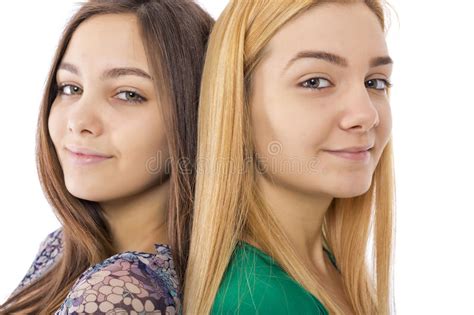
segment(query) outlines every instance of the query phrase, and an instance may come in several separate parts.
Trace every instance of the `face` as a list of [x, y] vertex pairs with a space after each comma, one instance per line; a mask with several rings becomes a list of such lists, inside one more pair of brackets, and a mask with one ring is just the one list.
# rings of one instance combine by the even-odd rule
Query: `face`
[[[125, 14], [95, 16], [82, 23], [74, 33], [56, 75], [59, 92], [52, 105], [48, 123], [49, 131], [63, 170], [65, 183], [69, 192], [76, 197], [97, 202], [106, 201], [133, 195], [160, 183], [165, 175], [161, 163], [168, 158], [168, 152], [163, 121], [148, 64], [135, 15]], [[70, 151], [83, 151], [84, 155], [75, 154]], [[91, 154], [105, 156], [100, 158]]]
[[[373, 174], [383, 151], [389, 140], [391, 131], [391, 115], [386, 87], [390, 84], [391, 64], [387, 58], [378, 58], [388, 56], [384, 34], [376, 15], [363, 4], [340, 5], [326, 4], [311, 9], [284, 25], [268, 43], [263, 59], [256, 68], [252, 79], [250, 100], [252, 131], [258, 157], [262, 168], [264, 178], [270, 178], [275, 183], [302, 192], [340, 198], [353, 197], [365, 193], [370, 187]], [[329, 151], [346, 150], [351, 147], [373, 146], [370, 150], [358, 154], [343, 152], [335, 153]]]

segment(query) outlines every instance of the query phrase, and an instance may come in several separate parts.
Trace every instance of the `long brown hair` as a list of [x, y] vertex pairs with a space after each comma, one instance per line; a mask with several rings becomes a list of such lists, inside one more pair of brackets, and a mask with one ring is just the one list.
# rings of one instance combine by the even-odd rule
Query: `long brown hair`
[[[249, 108], [250, 90], [254, 70], [262, 59], [266, 45], [282, 26], [309, 9], [327, 3], [364, 3], [377, 17], [382, 29], [386, 30], [384, 0], [300, 0], [296, 1], [278, 0], [230, 0], [229, 4], [217, 21], [211, 35], [203, 73], [199, 112], [196, 192], [192, 238], [189, 257], [183, 306], [186, 314], [207, 314], [211, 311], [214, 300], [236, 244], [240, 239], [251, 239], [276, 260], [287, 273], [321, 301], [331, 314], [341, 314], [342, 311], [317, 275], [311, 272], [296, 253], [284, 231], [268, 205], [256, 188], [255, 176], [258, 172], [252, 140]], [[344, 290], [356, 314], [389, 314], [392, 303], [392, 257], [394, 225], [394, 178], [392, 154], [392, 140], [389, 140], [376, 167], [370, 189], [362, 195], [352, 198], [334, 198], [326, 214], [322, 227], [323, 244], [333, 253], [341, 272]], [[367, 255], [370, 251], [373, 256], [373, 265], [370, 273]]]
[[169, 235], [175, 268], [180, 282], [182, 282], [187, 261], [191, 224], [195, 176], [195, 166], [198, 95], [207, 40], [213, 23], [212, 18], [195, 3], [190, 0], [98, 0], [84, 3], [68, 23], [60, 40], [48, 77], [38, 119], [36, 153], [38, 174], [44, 192], [63, 228], [63, 251], [59, 260], [47, 273], [12, 296], [0, 307], [0, 313], [19, 312], [23, 313], [50, 314], [59, 308], [76, 279], [89, 267], [114, 254], [109, 227], [98, 203], [76, 198], [67, 191], [64, 181], [62, 169], [49, 134], [47, 124], [51, 106], [58, 93], [56, 78], [56, 73], [73, 34], [81, 23], [93, 16], [108, 14], [122, 14], [131, 13], [136, 15], [156, 90], [163, 112], [171, 158], [171, 180], [168, 220]]

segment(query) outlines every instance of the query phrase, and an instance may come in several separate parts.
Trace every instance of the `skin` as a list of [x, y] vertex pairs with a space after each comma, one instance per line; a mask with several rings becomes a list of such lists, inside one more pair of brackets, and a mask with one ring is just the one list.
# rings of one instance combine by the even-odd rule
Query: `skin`
[[[72, 37], [57, 74], [57, 80], [60, 92], [54, 101], [48, 121], [49, 132], [61, 164], [67, 189], [74, 197], [99, 202], [111, 227], [114, 245], [118, 252], [133, 250], [154, 253], [154, 243], [168, 243], [166, 221], [169, 192], [169, 176], [165, 172], [164, 162], [168, 159], [169, 155], [163, 119], [159, 108], [160, 104], [151, 78], [130, 74], [107, 78], [102, 77], [105, 71], [115, 68], [137, 68], [151, 76], [136, 17], [131, 14], [111, 14], [92, 17], [80, 25]], [[109, 159], [90, 165], [79, 165], [74, 163], [66, 146], [72, 144], [83, 146], [110, 155]]]
[[[264, 52], [264, 57], [255, 71], [252, 81], [251, 104], [251, 120], [257, 156], [267, 167], [257, 177], [257, 185], [299, 253], [341, 301], [341, 305], [348, 304], [344, 296], [340, 277], [323, 251], [321, 229], [324, 216], [333, 198], [351, 198], [365, 193], [370, 187], [374, 171], [389, 140], [391, 131], [391, 113], [383, 79], [390, 81], [392, 64], [369, 67], [369, 60], [374, 57], [389, 56], [383, 31], [375, 14], [363, 3], [347, 5], [326, 4], [312, 8], [283, 26], [270, 41]], [[361, 145], [376, 144], [370, 151], [370, 159], [366, 162], [346, 160], [323, 150], [337, 150]], [[325, 51], [347, 58], [348, 67], [342, 67], [314, 57], [300, 58], [288, 64], [301, 51]], [[284, 167], [290, 161], [299, 168]], [[353, 313], [346, 305], [346, 314]], [[323, 78], [319, 80], [307, 81], [312, 78]]]

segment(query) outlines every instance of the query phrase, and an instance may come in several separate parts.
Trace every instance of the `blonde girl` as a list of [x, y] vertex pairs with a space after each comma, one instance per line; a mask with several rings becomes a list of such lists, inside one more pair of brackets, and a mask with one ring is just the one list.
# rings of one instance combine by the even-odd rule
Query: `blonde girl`
[[248, 1], [234, 0], [229, 3], [212, 32], [205, 64], [199, 111], [197, 182], [192, 237], [185, 286], [184, 310], [188, 314], [391, 314], [393, 301], [391, 288], [394, 209], [394, 176], [392, 164], [391, 119], [389, 96], [392, 62], [386, 46], [384, 9], [381, 1], [256, 0]]

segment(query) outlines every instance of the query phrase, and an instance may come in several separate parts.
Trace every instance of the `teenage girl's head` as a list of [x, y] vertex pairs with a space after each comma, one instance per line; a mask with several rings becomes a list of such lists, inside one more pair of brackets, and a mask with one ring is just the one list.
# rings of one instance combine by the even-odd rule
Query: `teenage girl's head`
[[[361, 1], [351, 5], [331, 4], [319, 5], [310, 9], [281, 27], [264, 46], [249, 44], [247, 62], [253, 69], [245, 73], [249, 82], [248, 91], [250, 128], [258, 161], [262, 161], [259, 172], [266, 180], [299, 192], [323, 196], [345, 198], [357, 196], [367, 192], [372, 183], [372, 177], [382, 154], [390, 138], [391, 116], [388, 95], [389, 83], [392, 67], [385, 41], [383, 27], [377, 15]], [[327, 152], [347, 149], [354, 147], [371, 148], [364, 156], [351, 159]]]
[[[174, 251], [175, 265], [180, 278], [184, 272], [194, 185], [194, 168], [196, 149], [197, 109], [201, 76], [207, 41], [213, 19], [192, 0], [97, 0], [83, 3], [64, 30], [51, 67], [39, 116], [37, 138], [37, 163], [41, 182], [47, 197], [63, 226], [65, 249], [61, 263], [54, 272], [36, 285], [52, 289], [43, 291], [42, 296], [34, 294], [36, 287], [26, 288], [25, 294], [33, 294], [30, 305], [47, 305], [48, 311], [60, 303], [68, 288], [84, 268], [105, 258], [114, 252], [106, 220], [101, 212], [100, 203], [134, 195], [170, 180], [169, 212], [170, 242]], [[84, 159], [78, 160], [71, 151], [102, 155], [106, 158], [100, 162], [84, 164]]]
[[[101, 203], [133, 195], [167, 180], [169, 175], [162, 162], [169, 160], [169, 153], [165, 121], [163, 115], [163, 108], [172, 106], [170, 100], [171, 88], [169, 79], [164, 79], [159, 63], [165, 62], [159, 54], [158, 45], [162, 45], [155, 35], [154, 41], [148, 41], [148, 48], [157, 63], [155, 67], [148, 59], [137, 15], [132, 13], [97, 15], [90, 17], [78, 26], [72, 35], [58, 66], [51, 89], [54, 99], [49, 109], [48, 130], [63, 172], [65, 186], [70, 194], [78, 198]], [[99, 154], [105, 157], [91, 163], [86, 160], [76, 158], [72, 152], [85, 150], [83, 153]], [[146, 32], [153, 32], [145, 26]]]
[[[233, 0], [213, 28], [204, 70], [199, 119], [199, 141], [198, 158], [204, 167], [197, 172], [195, 216], [188, 276], [185, 307], [204, 312], [209, 309], [235, 242], [245, 234], [274, 255], [283, 267], [310, 291], [321, 298], [331, 311], [337, 310], [329, 296], [292, 256], [291, 248], [258, 189], [258, 183], [263, 181], [298, 194], [332, 201], [324, 227], [326, 241], [339, 261], [355, 310], [365, 313], [373, 312], [375, 303], [369, 289], [361, 293], [354, 288], [367, 285], [365, 272], [355, 273], [365, 262], [365, 255], [353, 258], [366, 250], [372, 203], [389, 205], [378, 210], [377, 224], [384, 227], [377, 232], [374, 246], [382, 252], [391, 239], [390, 231], [383, 235], [382, 230], [391, 231], [390, 205], [392, 184], [391, 167], [391, 117], [389, 101], [389, 90], [392, 67], [385, 40], [385, 22], [382, 4], [377, 0], [318, 1], [314, 0], [288, 1], [243, 1]], [[389, 249], [377, 256], [380, 314], [384, 313], [387, 295]], [[371, 147], [359, 161], [328, 152], [365, 146]], [[374, 189], [377, 185], [383, 186], [377, 192], [379, 198], [375, 200]], [[350, 235], [356, 229], [359, 235]], [[202, 248], [202, 244], [208, 244], [209, 248]]]
[[[198, 91], [201, 71], [201, 62], [211, 22], [210, 17], [191, 1], [91, 1], [83, 5], [66, 29], [53, 63], [40, 118], [39, 161], [41, 169], [58, 165], [52, 161], [45, 161], [44, 155], [51, 153], [50, 157], [60, 163], [67, 191], [77, 198], [97, 202], [111, 200], [134, 194], [165, 180], [168, 176], [170, 156], [177, 158], [194, 151]], [[101, 163], [84, 163], [76, 160], [70, 151], [90, 150], [106, 157]]]

